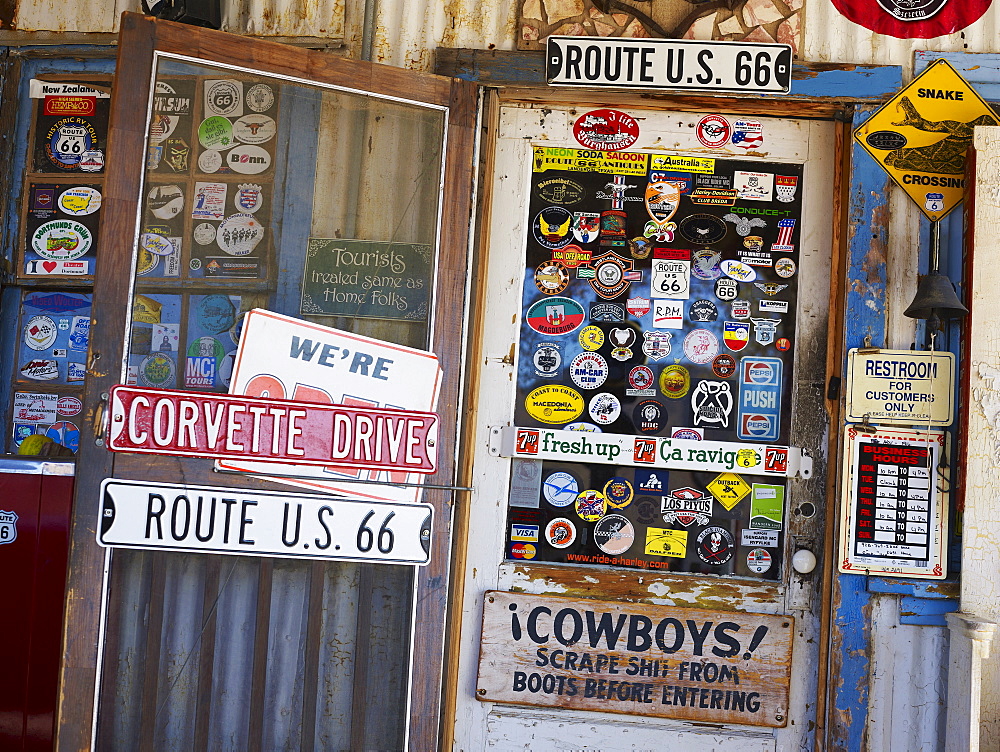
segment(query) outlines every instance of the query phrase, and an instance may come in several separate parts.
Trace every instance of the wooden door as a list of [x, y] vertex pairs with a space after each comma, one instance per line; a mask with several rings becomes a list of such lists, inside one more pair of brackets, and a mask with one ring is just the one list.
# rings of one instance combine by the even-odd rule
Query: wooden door
[[[360, 62], [125, 13], [120, 37], [85, 403], [87, 426], [81, 439], [70, 561], [58, 741], [58, 749], [258, 749], [435, 748], [438, 730], [441, 670], [457, 442], [476, 89], [460, 81]], [[108, 390], [115, 384], [225, 392], [242, 317], [250, 308], [262, 308], [335, 328], [434, 352], [440, 359], [444, 377], [437, 408], [441, 421], [439, 468], [421, 494], [435, 509], [430, 561], [425, 567], [105, 548], [96, 545], [101, 483], [105, 478], [244, 489], [293, 491], [296, 483], [315, 490], [317, 482], [288, 478], [282, 483], [243, 473], [221, 474], [210, 460], [109, 453], [103, 443]], [[306, 254], [316, 243], [359, 240], [429, 249], [408, 315], [305, 305]], [[337, 478], [362, 497], [391, 493], [414, 501], [418, 493], [385, 473]], [[358, 295], [366, 275], [342, 284]]]
[[[796, 573], [791, 557], [802, 548], [821, 556], [827, 418], [823, 403], [834, 203], [836, 126], [832, 121], [768, 118], [750, 102], [728, 102], [726, 112], [681, 111], [616, 96], [615, 108], [558, 103], [532, 92], [524, 101], [496, 102], [490, 122], [493, 133], [484, 240], [486, 290], [478, 378], [477, 427], [454, 749], [529, 748], [770, 749], [809, 746], [815, 714], [821, 624], [820, 571]], [[767, 677], [786, 683], [788, 701], [763, 722], [745, 712], [713, 713], [709, 701], [699, 707], [682, 706], [684, 687], [710, 685], [675, 672], [669, 689], [661, 676], [625, 671], [608, 677], [604, 625], [626, 623], [705, 619], [741, 623], [757, 614], [793, 616], [792, 658]], [[641, 474], [635, 461], [610, 462], [592, 449], [612, 434], [643, 438], [732, 442], [734, 450], [755, 441], [806, 448], [816, 461], [811, 478], [774, 479], [758, 475], [761, 467], [720, 471], [706, 454], [704, 471], [671, 467]], [[781, 388], [765, 398], [752, 383], [782, 368]], [[526, 452], [502, 440], [509, 426], [525, 427]], [[676, 187], [672, 207], [657, 208], [656, 183]], [[587, 682], [592, 676], [619, 688], [619, 695]], [[653, 657], [678, 672], [666, 648]], [[593, 146], [619, 134], [613, 151]], [[715, 724], [708, 735], [688, 721]], [[642, 696], [624, 689], [630, 681], [645, 692]], [[530, 448], [549, 457], [532, 461]]]

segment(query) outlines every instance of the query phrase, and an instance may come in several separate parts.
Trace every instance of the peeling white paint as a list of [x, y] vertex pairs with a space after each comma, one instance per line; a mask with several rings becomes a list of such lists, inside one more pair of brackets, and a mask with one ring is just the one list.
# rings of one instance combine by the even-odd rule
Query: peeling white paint
[[974, 363], [975, 372], [981, 384], [972, 386], [972, 397], [979, 410], [980, 414], [985, 418], [993, 439], [993, 448], [992, 459], [994, 466], [1000, 467], [1000, 370], [981, 362]]

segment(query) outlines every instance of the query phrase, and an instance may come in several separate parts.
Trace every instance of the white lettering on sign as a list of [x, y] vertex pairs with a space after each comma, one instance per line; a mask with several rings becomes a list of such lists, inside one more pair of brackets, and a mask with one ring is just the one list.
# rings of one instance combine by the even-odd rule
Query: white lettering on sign
[[326, 465], [333, 463], [351, 467], [402, 470], [423, 474], [435, 472], [437, 416], [432, 413], [288, 402], [185, 391], [144, 389], [119, 385], [112, 389], [108, 447], [113, 451], [168, 454], [216, 458], [251, 457], [256, 461]]
[[[232, 376], [231, 395], [361, 407], [378, 412], [383, 408], [433, 413], [442, 376], [437, 357], [431, 353], [339, 330], [256, 308], [246, 315]], [[390, 501], [417, 501], [422, 477], [399, 467], [395, 470], [349, 467], [335, 459], [322, 467], [303, 467], [301, 463], [259, 463], [249, 456], [218, 461], [221, 469], [288, 477], [286, 482], [312, 489]], [[377, 481], [377, 485], [356, 482]], [[400, 444], [405, 455], [407, 444]], [[401, 442], [408, 441], [405, 432]]]

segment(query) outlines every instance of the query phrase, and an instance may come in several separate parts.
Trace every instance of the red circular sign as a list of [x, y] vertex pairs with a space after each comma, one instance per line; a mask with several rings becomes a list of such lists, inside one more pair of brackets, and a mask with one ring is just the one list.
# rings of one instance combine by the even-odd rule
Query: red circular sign
[[579, 143], [588, 148], [597, 150], [612, 151], [627, 149], [635, 143], [639, 135], [639, 124], [633, 117], [624, 112], [608, 109], [600, 109], [589, 112], [578, 118], [573, 127], [574, 136]]
[[706, 147], [715, 148], [726, 145], [729, 141], [732, 134], [732, 129], [728, 120], [724, 116], [711, 114], [700, 119], [696, 126], [696, 134], [699, 141]]
[[831, 0], [839, 12], [851, 21], [879, 34], [905, 39], [913, 38], [927, 39], [953, 33], [970, 25], [982, 17], [993, 0], [909, 0], [905, 2], [898, 0]]

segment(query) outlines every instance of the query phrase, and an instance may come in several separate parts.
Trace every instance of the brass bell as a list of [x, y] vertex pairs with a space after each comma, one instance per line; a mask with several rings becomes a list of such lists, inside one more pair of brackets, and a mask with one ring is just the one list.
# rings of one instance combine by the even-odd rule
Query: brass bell
[[950, 278], [935, 271], [931, 273], [920, 277], [917, 291], [912, 302], [904, 312], [905, 316], [916, 319], [931, 320], [947, 320], [965, 317], [970, 311], [960, 302]]

